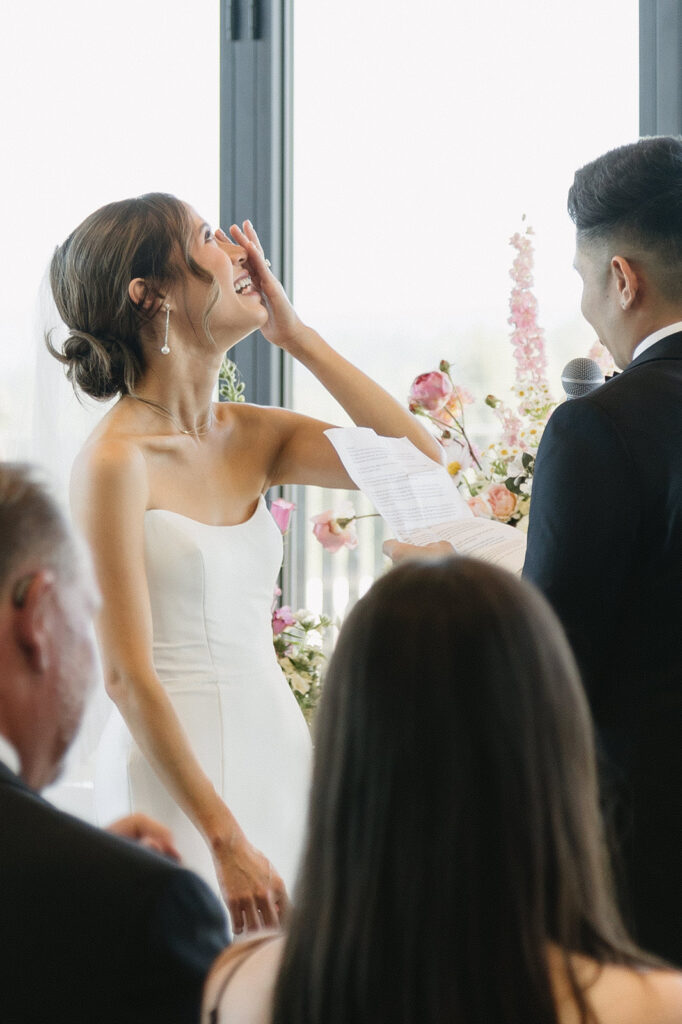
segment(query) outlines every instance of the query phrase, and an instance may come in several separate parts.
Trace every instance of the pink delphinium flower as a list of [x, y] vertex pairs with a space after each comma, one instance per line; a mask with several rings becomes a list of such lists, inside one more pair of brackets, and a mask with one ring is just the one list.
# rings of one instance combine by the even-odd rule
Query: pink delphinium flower
[[270, 511], [272, 516], [283, 535], [288, 529], [291, 513], [296, 507], [295, 503], [289, 502], [284, 499], [278, 498], [271, 503]]
[[411, 412], [423, 411], [429, 413], [436, 413], [443, 408], [453, 392], [453, 386], [448, 374], [438, 370], [421, 374], [414, 379], [408, 395], [408, 405]]
[[286, 629], [297, 622], [289, 606], [283, 606], [274, 610], [272, 616], [272, 629], [275, 636], [280, 635]]
[[516, 365], [516, 385], [547, 388], [547, 363], [545, 349], [544, 331], [537, 323], [538, 302], [530, 289], [533, 284], [533, 247], [531, 239], [532, 229], [528, 226], [523, 234], [517, 233], [512, 236], [509, 243], [518, 251], [509, 274], [514, 282], [510, 298], [510, 316], [508, 321], [514, 329], [511, 337]]
[[343, 546], [353, 549], [357, 547], [358, 541], [354, 526], [355, 515], [345, 516], [337, 516], [331, 509], [312, 517], [314, 535], [326, 550], [333, 552], [339, 551]]

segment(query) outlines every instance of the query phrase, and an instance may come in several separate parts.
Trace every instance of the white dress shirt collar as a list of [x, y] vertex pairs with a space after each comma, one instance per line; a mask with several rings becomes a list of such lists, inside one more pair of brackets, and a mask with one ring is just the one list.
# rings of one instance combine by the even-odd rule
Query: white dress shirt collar
[[632, 362], [645, 351], [653, 345], [664, 338], [675, 333], [682, 332], [682, 320], [664, 327], [658, 330], [641, 341], [636, 347], [633, 353]]
[[11, 771], [18, 775], [20, 771], [20, 759], [16, 750], [6, 737], [0, 734], [0, 761], [4, 763]]

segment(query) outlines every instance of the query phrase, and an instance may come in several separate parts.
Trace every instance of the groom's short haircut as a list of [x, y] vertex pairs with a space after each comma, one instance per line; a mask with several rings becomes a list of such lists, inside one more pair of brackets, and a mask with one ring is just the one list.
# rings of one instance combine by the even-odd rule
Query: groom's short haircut
[[612, 150], [578, 170], [568, 194], [568, 212], [577, 229], [578, 245], [605, 244], [612, 250], [609, 255], [618, 254], [645, 265], [663, 297], [672, 302], [682, 301], [682, 137], [661, 136], [648, 138]]
[[0, 463], [0, 592], [13, 583], [12, 576], [20, 567], [32, 562], [34, 568], [51, 567], [62, 577], [71, 572], [76, 561], [76, 550], [72, 534], [67, 521], [58, 504], [32, 467], [27, 464]]

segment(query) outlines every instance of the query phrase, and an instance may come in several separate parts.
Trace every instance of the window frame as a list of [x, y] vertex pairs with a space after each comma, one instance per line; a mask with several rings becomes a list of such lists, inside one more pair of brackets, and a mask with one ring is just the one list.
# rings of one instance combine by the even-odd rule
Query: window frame
[[640, 136], [663, 135], [677, 135], [682, 133], [682, 8], [677, 0], [640, 0], [639, 11], [639, 37]]

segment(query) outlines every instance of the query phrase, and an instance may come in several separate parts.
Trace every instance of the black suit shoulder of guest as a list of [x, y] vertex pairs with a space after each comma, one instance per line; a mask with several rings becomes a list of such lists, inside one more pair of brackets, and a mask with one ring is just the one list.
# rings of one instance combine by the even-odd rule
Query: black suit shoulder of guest
[[0, 960], [0, 986], [3, 1023], [18, 1024], [53, 1022], [116, 1024], [157, 1022], [187, 1024], [198, 1021], [202, 987], [211, 963], [228, 942], [224, 915], [216, 898], [196, 875], [135, 844], [95, 828], [54, 808], [0, 763], [0, 920], [4, 950]]

